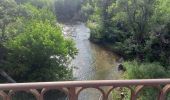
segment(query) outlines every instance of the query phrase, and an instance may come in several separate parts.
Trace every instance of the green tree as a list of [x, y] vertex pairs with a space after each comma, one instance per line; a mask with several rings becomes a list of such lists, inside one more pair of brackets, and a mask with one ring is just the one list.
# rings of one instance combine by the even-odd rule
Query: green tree
[[11, 75], [17, 82], [34, 81], [49, 81], [66, 80], [71, 79], [72, 75], [71, 70], [72, 69], [68, 67], [68, 65], [70, 61], [75, 55], [77, 51], [72, 41], [64, 39], [62, 35], [61, 36], [61, 31], [59, 27], [56, 27], [52, 25], [48, 22], [38, 22], [35, 20], [33, 20], [24, 25], [24, 32], [19, 35], [12, 40], [10, 40], [7, 44], [6, 42], [6, 46], [10, 51], [7, 56], [6, 61], [6, 65], [2, 68]]
[[13, 23], [17, 21], [16, 15], [17, 13], [16, 14], [17, 10], [17, 5], [15, 1], [13, 0], [0, 0], [0, 41], [1, 43], [8, 39], [9, 37], [10, 34], [11, 36], [11, 30], [10, 28], [16, 24]]
[[78, 14], [80, 10], [81, 2], [82, 4], [81, 0], [56, 0], [55, 3], [55, 12], [59, 21], [71, 21], [77, 18], [74, 18], [80, 16]]
[[83, 5], [82, 4], [81, 11], [81, 17], [83, 21], [87, 21], [91, 14], [95, 13], [94, 12], [93, 6], [88, 2], [86, 3]]
[[33, 4], [27, 3], [25, 3], [19, 6], [19, 11], [18, 9], [19, 16], [21, 16], [24, 22], [27, 21], [34, 19], [41, 21], [49, 21], [51, 24], [56, 25], [57, 21], [56, 22], [56, 17], [52, 11], [47, 8], [36, 8], [38, 7], [31, 5]]
[[[103, 43], [109, 46], [106, 47], [109, 47], [114, 51], [118, 53], [124, 57], [128, 59], [133, 59], [137, 58], [140, 61], [158, 61], [157, 59], [161, 56], [162, 60], [158, 62], [166, 62], [166, 67], [167, 65], [167, 61], [165, 55], [169, 55], [170, 54], [166, 51], [169, 51], [168, 40], [169, 42], [169, 32], [164, 30], [168, 30], [168, 28], [167, 28], [170, 18], [169, 14], [170, 8], [169, 6], [170, 4], [168, 0], [112, 0], [96, 1], [94, 0], [91, 5], [92, 7], [93, 5], [93, 13], [89, 18], [88, 22], [87, 22], [89, 27], [91, 31], [91, 34], [90, 39], [95, 42], [102, 43]], [[158, 42], [160, 43], [156, 42], [159, 44], [157, 49], [153, 48], [154, 43], [156, 40], [161, 41], [164, 43]], [[154, 56], [156, 51], [157, 56], [160, 52], [160, 55], [158, 58]], [[155, 38], [153, 41], [153, 37]], [[159, 49], [164, 48], [161, 50]], [[166, 33], [166, 38], [165, 36]]]
[[[93, 10], [93, 14], [89, 16], [87, 24], [90, 29], [90, 40], [108, 47], [113, 51], [119, 54], [125, 58], [125, 60], [130, 60], [130, 62], [125, 62], [124, 65], [127, 70], [125, 73], [126, 78], [132, 79], [155, 78], [164, 78], [169, 75], [170, 55], [170, 26], [170, 0], [90, 0], [84, 5], [90, 8], [92, 5]], [[154, 94], [156, 90], [147, 91], [146, 89], [142, 94], [141, 100], [155, 100], [154, 96], [149, 96]], [[149, 99], [143, 97], [145, 96], [149, 97]], [[84, 11], [86, 13], [90, 13], [85, 11]]]
[[15, 82], [4, 70], [1, 66], [4, 66], [6, 56], [8, 52], [7, 48], [4, 45], [4, 44], [7, 40], [11, 39], [17, 35], [16, 29], [18, 26], [20, 22], [20, 19], [17, 18], [17, 13], [18, 7], [15, 1], [13, 0], [0, 0], [0, 75], [4, 77], [9, 82]]
[[29, 3], [34, 6], [41, 9], [42, 8], [46, 8], [53, 10], [52, 7], [53, 9], [53, 6], [54, 0], [15, 0], [18, 4], [22, 4]]

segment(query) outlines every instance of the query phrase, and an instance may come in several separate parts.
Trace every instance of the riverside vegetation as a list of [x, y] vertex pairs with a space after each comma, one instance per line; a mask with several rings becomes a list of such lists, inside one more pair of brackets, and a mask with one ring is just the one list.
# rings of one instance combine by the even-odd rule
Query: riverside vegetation
[[[77, 20], [85, 22], [90, 29], [90, 40], [95, 43], [107, 48], [123, 57], [126, 61], [122, 64], [127, 68], [123, 75], [125, 79], [167, 78], [170, 74], [170, 0], [0, 0], [0, 75], [1, 82], [5, 82], [7, 79], [9, 82], [46, 81], [55, 81], [72, 79], [72, 70], [69, 66], [70, 60], [74, 58], [77, 53], [77, 50], [72, 40], [66, 39], [62, 36], [61, 30], [57, 23], [56, 18], [58, 21], [67, 22]], [[155, 100], [154, 95], [156, 93], [155, 89], [144, 90], [139, 98], [142, 100]], [[128, 99], [129, 94], [125, 88], [126, 95], [124, 99]], [[8, 74], [8, 77], [2, 78], [2, 76], [7, 76], [3, 74]]]
[[[91, 31], [91, 35], [90, 40], [111, 50], [122, 56], [126, 60], [123, 64], [126, 68], [127, 71], [123, 74], [125, 79], [140, 79], [161, 78], [165, 78], [169, 77], [170, 73], [170, 15], [170, 0], [87, 0], [82, 7], [82, 11], [85, 12], [84, 14], [87, 24]], [[154, 95], [152, 95], [155, 90], [154, 89], [150, 91], [144, 90], [140, 99], [143, 100], [155, 100]]]
[[[11, 81], [22, 82], [46, 81], [68, 80], [72, 79], [72, 68], [68, 66], [71, 59], [73, 59], [77, 52], [77, 50], [74, 45], [73, 41], [69, 39], [65, 39], [62, 35], [62, 31], [57, 23], [56, 18], [54, 11], [53, 1], [51, 0], [0, 0], [0, 66], [1, 82]], [[8, 75], [7, 78], [4, 73]], [[1, 77], [5, 75], [5, 78]]]
[[[56, 81], [73, 80], [72, 67], [73, 66], [69, 66], [71, 61], [75, 56], [77, 54], [77, 50], [74, 43], [71, 39], [67, 39], [63, 37], [62, 32], [57, 20], [54, 7], [54, 2], [56, 1], [50, 0], [0, 0], [0, 83], [12, 82], [29, 82]], [[56, 90], [54, 90], [47, 93], [44, 98], [50, 100], [57, 99], [64, 100], [66, 95]], [[28, 99], [30, 100], [34, 100], [34, 97], [30, 94], [23, 92], [17, 92], [13, 97], [14, 100], [24, 100]]]

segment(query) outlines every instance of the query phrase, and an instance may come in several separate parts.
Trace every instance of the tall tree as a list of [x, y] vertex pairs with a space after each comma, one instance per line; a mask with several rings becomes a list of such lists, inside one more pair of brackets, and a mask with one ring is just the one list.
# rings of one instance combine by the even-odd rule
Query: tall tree
[[11, 78], [12, 77], [8, 75], [2, 67], [3, 65], [4, 67], [4, 64], [5, 60], [4, 62], [7, 53], [7, 49], [4, 46], [4, 42], [10, 38], [10, 36], [12, 36], [14, 32], [13, 31], [11, 28], [16, 25], [14, 24], [17, 20], [16, 16], [17, 12], [17, 5], [15, 1], [13, 0], [0, 0], [0, 75], [4, 77], [8, 82], [16, 82]]
[[8, 33], [9, 34], [7, 30], [9, 26], [13, 24], [17, 19], [16, 17], [17, 11], [17, 5], [15, 1], [13, 0], [0, 0], [0, 42], [1, 42], [5, 41], [8, 37]]

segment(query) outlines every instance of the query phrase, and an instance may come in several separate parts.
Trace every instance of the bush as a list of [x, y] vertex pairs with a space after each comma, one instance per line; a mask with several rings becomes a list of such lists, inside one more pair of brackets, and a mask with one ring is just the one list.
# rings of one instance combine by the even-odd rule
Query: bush
[[90, 29], [90, 40], [97, 43], [100, 42], [101, 42], [102, 36], [103, 38], [102, 34], [98, 34], [101, 32], [101, 25], [95, 23], [89, 22], [88, 21], [88, 26]]
[[[164, 67], [160, 65], [160, 64], [156, 62], [152, 63], [138, 63], [138, 62], [134, 60], [135, 61], [131, 61], [125, 62], [123, 64], [126, 68], [126, 73], [125, 71], [124, 77], [130, 79], [148, 79], [163, 78], [167, 77], [168, 73], [165, 71]], [[158, 93], [158, 90], [154, 88], [145, 88], [140, 92], [139, 96], [140, 100], [155, 100]], [[130, 95], [130, 94], [128, 91], [126, 94]]]
[[134, 60], [135, 61], [131, 61], [125, 62], [122, 64], [126, 67], [127, 71], [125, 73], [125, 77], [129, 79], [143, 79], [158, 78], [165, 78], [166, 76], [166, 72], [163, 66], [162, 66], [158, 63], [157, 62], [151, 63], [138, 63], [138, 62]]

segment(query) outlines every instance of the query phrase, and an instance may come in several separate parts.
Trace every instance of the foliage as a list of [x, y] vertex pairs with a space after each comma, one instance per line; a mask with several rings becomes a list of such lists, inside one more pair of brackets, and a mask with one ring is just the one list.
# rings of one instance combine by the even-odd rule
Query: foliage
[[59, 28], [53, 26], [48, 22], [38, 22], [34, 20], [26, 24], [25, 25], [23, 32], [12, 40], [9, 41], [6, 45], [7, 47], [10, 51], [7, 56], [7, 62], [5, 67], [4, 68], [12, 77], [18, 81], [46, 81], [63, 80], [70, 79], [72, 75], [71, 74], [71, 69], [68, 68], [69, 60], [74, 57], [76, 53], [76, 49], [72, 47], [73, 45], [72, 41], [65, 40], [62, 36]]
[[[17, 10], [18, 12], [18, 6], [14, 0], [0, 0], [0, 75], [1, 75], [7, 78], [8, 82], [10, 80], [8, 80], [10, 76], [6, 75], [4, 74], [6, 74], [4, 70], [3, 70], [1, 66], [4, 66], [5, 61], [7, 53], [8, 53], [8, 49], [4, 46], [4, 43], [10, 39], [14, 38], [17, 34], [18, 36], [17, 29], [20, 25], [21, 21], [17, 16], [18, 15]], [[3, 78], [2, 80], [4, 80]]]
[[2, 42], [6, 41], [9, 37], [10, 35], [14, 35], [11, 33], [15, 33], [15, 30], [10, 29], [12, 28], [16, 25], [15, 23], [17, 20], [16, 15], [17, 15], [16, 11], [17, 13], [17, 5], [14, 0], [0, 0], [0, 42]]
[[[123, 63], [123, 64], [126, 68], [127, 70], [124, 75], [125, 78], [130, 79], [148, 79], [163, 78], [168, 77], [169, 73], [169, 71], [166, 71], [165, 68], [158, 63], [157, 62], [149, 63], [140, 63], [135, 60], [133, 61], [128, 61]], [[143, 89], [140, 93], [139, 95], [140, 100], [155, 100], [158, 93], [158, 90], [153, 88], [145, 88], [147, 89]]]
[[56, 0], [55, 3], [55, 12], [59, 21], [70, 21], [76, 19], [74, 18], [80, 16], [78, 15], [79, 13], [78, 14], [81, 5], [81, 1], [79, 0]]
[[82, 4], [81, 10], [81, 14], [83, 21], [87, 21], [91, 14], [93, 14], [94, 10], [92, 5], [88, 2], [86, 3], [83, 5]]
[[160, 32], [159, 31], [157, 35], [155, 34], [150, 35], [150, 40], [147, 40], [146, 44], [148, 45], [144, 48], [146, 48], [146, 51], [144, 51], [148, 54], [145, 57], [145, 59], [148, 59], [148, 61], [153, 62], [153, 61], [157, 61], [161, 63], [162, 65], [166, 67], [166, 69], [170, 69], [168, 67], [170, 64], [170, 51], [169, 53], [170, 49], [170, 23], [168, 23], [168, 24], [163, 27], [165, 28], [162, 28]]
[[87, 24], [87, 25], [90, 29], [91, 32], [89, 33], [91, 33], [90, 38], [92, 41], [97, 42], [98, 42], [102, 39], [103, 35], [104, 34], [100, 34], [102, 31], [101, 27], [102, 29], [103, 25], [102, 27], [101, 17], [98, 15], [94, 15], [89, 17], [91, 18], [89, 19], [93, 19], [91, 20], [89, 20]]
[[[91, 31], [91, 37], [90, 39], [95, 42], [102, 43], [111, 46], [109, 46], [113, 51], [118, 53], [126, 59], [137, 59], [142, 62], [152, 62], [156, 61], [161, 62], [162, 65], [167, 68], [168, 65], [170, 64], [169, 59], [170, 54], [169, 49], [170, 49], [169, 45], [170, 37], [169, 39], [170, 34], [169, 34], [170, 12], [170, 2], [167, 0], [110, 0], [100, 1], [94, 0], [90, 5], [88, 4], [90, 1], [83, 6], [85, 6], [90, 8], [92, 5], [93, 9], [93, 14], [89, 16], [87, 23]], [[85, 13], [89, 14], [92, 12], [86, 12]]]
[[4, 59], [7, 53], [7, 49], [3, 46], [5, 45], [0, 44], [0, 67], [3, 66], [4, 62]]
[[12, 78], [18, 82], [39, 81], [51, 81], [64, 80], [68, 80], [72, 79], [72, 69], [69, 65], [70, 61], [73, 59], [77, 52], [77, 50], [74, 45], [75, 45], [72, 40], [66, 39], [62, 36], [62, 33], [60, 29], [57, 25], [56, 17], [52, 11], [54, 9], [52, 5], [53, 0], [49, 1], [50, 0], [16, 0], [16, 2], [13, 0], [0, 0], [0, 33], [1, 37], [0, 50], [0, 69], [8, 73]]
[[44, 8], [52, 9], [52, 5], [53, 7], [52, 3], [55, 1], [51, 0], [15, 0], [18, 4], [22, 4], [29, 3], [34, 6], [41, 9]]
[[125, 62], [122, 64], [126, 67], [127, 71], [125, 73], [125, 77], [129, 79], [142, 79], [157, 78], [163, 78], [167, 76], [165, 75], [167, 75], [165, 70], [163, 66], [162, 66], [158, 63], [155, 62], [151, 63], [140, 63], [134, 60], [135, 61], [131, 61]]
[[52, 11], [48, 10], [50, 9], [44, 8], [40, 9], [35, 6], [32, 5], [28, 3], [26, 3], [24, 4], [19, 6], [19, 14], [23, 19], [24, 21], [28, 21], [32, 19], [35, 19], [41, 21], [48, 21], [54, 25], [56, 25], [56, 18]]
[[[124, 73], [126, 77], [124, 77], [129, 79], [158, 78], [163, 78], [168, 77], [170, 68], [170, 10], [170, 0], [87, 0], [82, 9], [88, 9], [84, 11], [85, 15], [89, 15], [88, 18], [87, 24], [90, 29], [91, 33], [90, 40], [97, 43], [109, 48], [113, 51], [119, 54], [124, 58], [129, 61], [124, 63], [125, 68], [128, 70]], [[149, 90], [144, 90], [140, 99], [143, 100], [155, 100], [154, 95], [152, 94], [156, 93], [154, 89]]]

